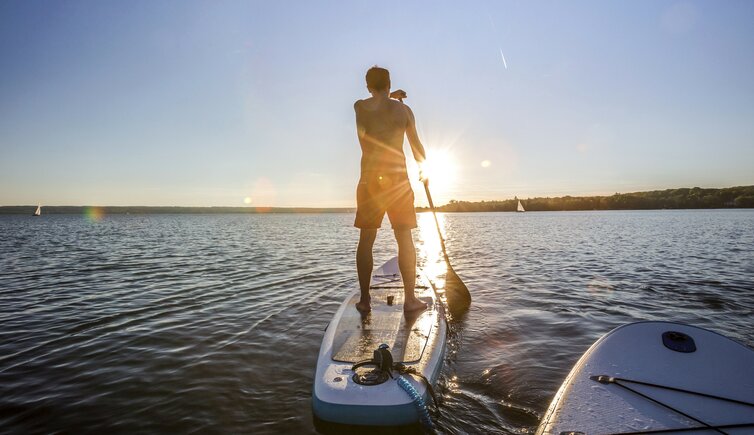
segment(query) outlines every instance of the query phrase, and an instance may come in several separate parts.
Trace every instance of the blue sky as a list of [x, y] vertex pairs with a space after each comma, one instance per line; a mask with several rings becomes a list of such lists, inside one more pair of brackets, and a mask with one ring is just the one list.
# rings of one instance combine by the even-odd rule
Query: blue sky
[[436, 201], [613, 193], [687, 186], [716, 187], [754, 184], [754, 3], [749, 1], [411, 2], [341, 2], [79, 1], [3, 1], [0, 12], [0, 204], [244, 206], [244, 200], [252, 206], [354, 206], [360, 154], [353, 123], [353, 101], [367, 96], [363, 77], [367, 68], [375, 64], [390, 68], [394, 86], [407, 90], [423, 142], [431, 154], [451, 156], [453, 167], [434, 183]]

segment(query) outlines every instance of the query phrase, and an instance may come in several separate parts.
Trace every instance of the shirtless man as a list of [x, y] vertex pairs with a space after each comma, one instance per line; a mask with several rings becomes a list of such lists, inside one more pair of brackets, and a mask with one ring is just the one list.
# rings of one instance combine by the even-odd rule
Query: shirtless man
[[403, 280], [405, 294], [404, 301], [404, 311], [408, 312], [426, 309], [427, 305], [414, 295], [416, 272], [416, 254], [411, 232], [417, 225], [414, 203], [414, 195], [409, 182], [403, 150], [404, 133], [408, 138], [414, 158], [419, 164], [425, 160], [426, 154], [416, 131], [414, 115], [408, 106], [393, 98], [402, 99], [407, 95], [401, 89], [390, 94], [390, 79], [388, 70], [374, 66], [367, 71], [366, 78], [367, 88], [372, 97], [354, 103], [358, 137], [362, 151], [361, 174], [357, 191], [357, 212], [354, 226], [360, 229], [360, 237], [357, 249], [357, 266], [361, 295], [356, 307], [362, 314], [371, 310], [369, 290], [373, 266], [372, 251], [377, 232], [385, 213], [387, 213], [398, 244], [399, 267]]

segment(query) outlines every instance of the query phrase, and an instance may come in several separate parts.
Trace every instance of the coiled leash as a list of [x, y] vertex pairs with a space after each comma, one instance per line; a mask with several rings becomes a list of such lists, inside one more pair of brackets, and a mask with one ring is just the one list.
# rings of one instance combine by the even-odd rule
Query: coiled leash
[[[423, 381], [438, 413], [439, 409], [437, 399], [433, 388], [429, 380], [415, 368], [407, 366], [402, 362], [394, 362], [392, 355], [387, 344], [381, 344], [377, 349], [373, 351], [373, 358], [369, 360], [363, 360], [356, 363], [351, 367], [354, 372], [353, 379], [357, 384], [366, 385], [377, 385], [385, 382], [388, 378], [397, 380], [398, 385], [412, 398], [417, 409], [422, 424], [429, 429], [434, 430], [434, 425], [431, 419], [427, 405], [422, 396], [405, 378], [405, 375], [415, 376]], [[367, 372], [357, 372], [357, 369], [365, 366], [375, 366], [375, 369]], [[404, 376], [399, 376], [397, 379], [393, 377], [393, 370]]]
[[[392, 355], [387, 344], [381, 344], [377, 349], [373, 351], [373, 358], [369, 360], [363, 360], [358, 362], [353, 365], [351, 370], [354, 371], [353, 379], [357, 384], [364, 385], [377, 385], [385, 382], [388, 378], [393, 379], [392, 371], [394, 363]], [[362, 366], [376, 366], [374, 370], [362, 373], [355, 371]]]

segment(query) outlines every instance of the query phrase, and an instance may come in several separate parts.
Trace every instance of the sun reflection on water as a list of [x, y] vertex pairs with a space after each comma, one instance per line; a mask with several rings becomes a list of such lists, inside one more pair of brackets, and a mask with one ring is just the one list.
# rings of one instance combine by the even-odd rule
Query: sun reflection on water
[[[445, 276], [447, 272], [447, 266], [444, 259], [435, 221], [431, 211], [417, 214], [418, 227], [419, 229], [418, 235], [419, 239], [418, 250], [419, 257], [424, 260], [423, 269], [429, 278], [439, 288], [444, 289], [445, 283]], [[438, 212], [437, 217], [442, 232], [445, 227], [445, 223], [444, 214]]]

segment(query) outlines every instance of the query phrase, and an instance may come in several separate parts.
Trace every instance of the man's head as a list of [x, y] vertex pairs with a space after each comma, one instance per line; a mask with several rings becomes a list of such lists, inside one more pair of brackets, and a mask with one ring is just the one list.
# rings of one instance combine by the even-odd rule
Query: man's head
[[368, 70], [366, 74], [366, 81], [367, 87], [370, 92], [389, 91], [391, 83], [390, 82], [389, 70], [376, 66], [374, 66]]

